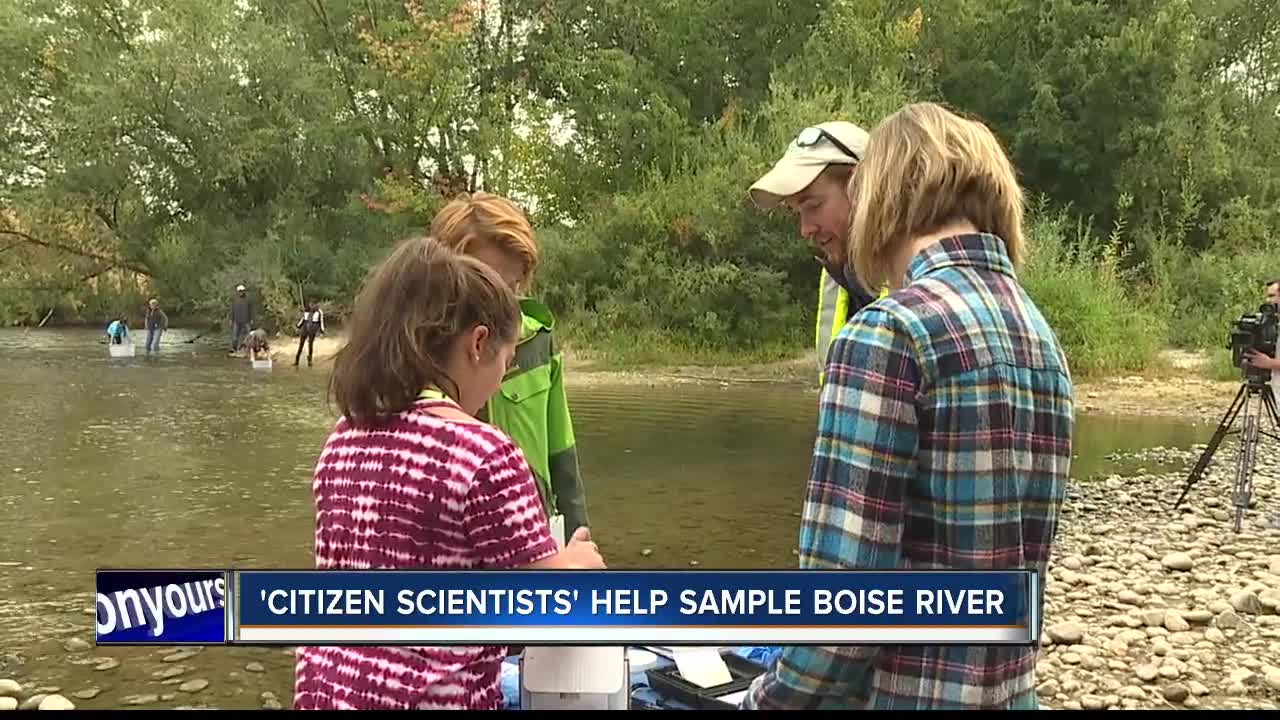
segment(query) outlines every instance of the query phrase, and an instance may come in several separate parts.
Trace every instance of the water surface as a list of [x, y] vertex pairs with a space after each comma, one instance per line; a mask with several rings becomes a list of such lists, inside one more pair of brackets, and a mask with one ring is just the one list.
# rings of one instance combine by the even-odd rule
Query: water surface
[[[65, 694], [94, 687], [102, 692], [91, 700], [75, 700], [80, 708], [115, 707], [128, 695], [177, 695], [153, 706], [259, 707], [265, 691], [289, 705], [293, 660], [279, 648], [212, 648], [179, 663], [163, 663], [155, 648], [67, 651], [63, 643], [72, 636], [92, 641], [93, 569], [101, 567], [311, 567], [311, 470], [333, 418], [324, 401], [324, 371], [278, 364], [272, 372], [252, 371], [246, 361], [226, 358], [219, 338], [200, 339], [178, 330], [168, 334], [160, 356], [110, 359], [94, 330], [0, 331], [0, 657], [0, 677], [13, 676], [26, 686], [56, 686]], [[765, 568], [791, 566], [816, 416], [816, 394], [798, 387], [760, 385], [571, 385], [570, 392], [595, 537], [613, 568], [679, 567]], [[1114, 453], [1154, 446], [1182, 447], [1207, 441], [1213, 426], [1180, 420], [1086, 416], [1079, 418], [1073, 476], [1081, 480], [1125, 469], [1105, 459]], [[209, 679], [210, 687], [190, 695], [176, 689], [182, 680]], [[165, 685], [155, 674], [179, 665], [188, 670]], [[97, 671], [91, 663], [106, 656], [121, 660], [120, 667]]]

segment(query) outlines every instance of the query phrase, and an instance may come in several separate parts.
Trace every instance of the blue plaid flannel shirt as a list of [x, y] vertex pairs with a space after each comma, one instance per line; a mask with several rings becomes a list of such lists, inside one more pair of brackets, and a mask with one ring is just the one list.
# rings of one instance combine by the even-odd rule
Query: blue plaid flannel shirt
[[[922, 251], [910, 262], [907, 286], [857, 313], [833, 342], [821, 397], [819, 423], [800, 536], [800, 567], [818, 569], [1036, 569], [1044, 578], [1064, 496], [1072, 451], [1073, 387], [1066, 360], [1048, 324], [1018, 282], [1002, 240], [984, 233], [949, 238]], [[966, 646], [787, 647], [769, 672], [757, 679], [743, 703], [743, 708], [992, 709], [1035, 709], [1035, 646]]]

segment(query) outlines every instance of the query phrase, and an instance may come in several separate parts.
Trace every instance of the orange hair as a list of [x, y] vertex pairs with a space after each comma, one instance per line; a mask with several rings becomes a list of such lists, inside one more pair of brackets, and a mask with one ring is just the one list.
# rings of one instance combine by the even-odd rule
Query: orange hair
[[510, 199], [482, 192], [459, 194], [441, 209], [432, 222], [430, 235], [442, 244], [463, 254], [472, 242], [490, 242], [503, 252], [510, 253], [523, 261], [525, 272], [525, 283], [532, 276], [540, 258], [532, 227], [524, 213]]

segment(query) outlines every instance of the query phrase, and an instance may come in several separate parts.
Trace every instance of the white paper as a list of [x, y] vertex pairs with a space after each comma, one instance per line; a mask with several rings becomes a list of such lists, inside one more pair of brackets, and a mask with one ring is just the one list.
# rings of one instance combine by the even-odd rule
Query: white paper
[[565, 520], [563, 515], [559, 514], [550, 517], [550, 528], [552, 536], [556, 541], [559, 548], [562, 549], [566, 546], [565, 527]]
[[717, 697], [716, 699], [722, 702], [735, 706], [739, 706], [750, 690], [744, 690]]
[[732, 682], [732, 676], [717, 648], [700, 648], [676, 648], [673, 659], [683, 679], [702, 688], [714, 687]]

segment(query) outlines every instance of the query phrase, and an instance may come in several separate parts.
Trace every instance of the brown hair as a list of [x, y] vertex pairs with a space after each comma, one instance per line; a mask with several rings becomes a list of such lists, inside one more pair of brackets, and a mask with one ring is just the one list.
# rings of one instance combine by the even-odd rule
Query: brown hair
[[539, 255], [532, 227], [524, 213], [510, 199], [482, 192], [460, 194], [443, 207], [431, 224], [431, 236], [455, 251], [465, 253], [472, 242], [489, 242], [495, 244], [501, 251], [513, 254], [523, 260], [525, 283], [531, 277], [539, 261]]
[[850, 266], [864, 287], [897, 286], [902, 279], [891, 277], [893, 261], [908, 243], [957, 221], [969, 220], [982, 232], [1000, 237], [1014, 266], [1020, 262], [1024, 246], [1023, 228], [1024, 196], [1014, 168], [994, 134], [982, 122], [966, 119], [932, 102], [908, 105], [884, 120], [869, 137], [866, 155], [851, 179]]
[[457, 254], [430, 238], [416, 237], [401, 242], [384, 261], [371, 270], [356, 298], [349, 324], [349, 339], [337, 356], [330, 381], [330, 393], [344, 416], [356, 426], [369, 426], [411, 406], [423, 389], [434, 386], [457, 400], [458, 387], [443, 369], [455, 340], [478, 325], [488, 327], [495, 345], [513, 341], [518, 331], [520, 312], [516, 296], [497, 274], [479, 261]]

